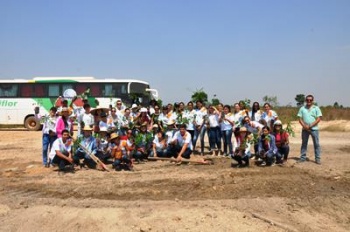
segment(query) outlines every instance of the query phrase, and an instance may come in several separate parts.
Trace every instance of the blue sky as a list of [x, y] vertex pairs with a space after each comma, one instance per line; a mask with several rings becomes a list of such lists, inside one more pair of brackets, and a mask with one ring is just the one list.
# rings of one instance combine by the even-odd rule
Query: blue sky
[[350, 0], [257, 0], [227, 1], [187, 0], [159, 1], [145, 0], [108, 1], [70, 0], [51, 1], [43, 0], [18, 1], [14, 0], [0, 0], [0, 79], [27, 78], [31, 79], [36, 76], [93, 76], [99, 78], [132, 78], [148, 81], [152, 87], [158, 89], [163, 102], [188, 101], [194, 91], [203, 88], [211, 99], [215, 93], [224, 104], [231, 104], [245, 98], [262, 103], [263, 96], [277, 96], [280, 105], [295, 104], [294, 98], [298, 94], [314, 94], [317, 102], [322, 105], [337, 103], [350, 107]]

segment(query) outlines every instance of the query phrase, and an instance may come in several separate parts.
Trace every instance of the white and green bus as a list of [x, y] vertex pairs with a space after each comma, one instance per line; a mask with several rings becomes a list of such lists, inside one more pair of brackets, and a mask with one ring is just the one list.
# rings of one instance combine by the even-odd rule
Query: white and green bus
[[66, 99], [71, 99], [76, 96], [84, 96], [88, 101], [92, 107], [96, 107], [96, 104], [103, 106], [115, 105], [115, 102], [120, 98], [125, 105], [129, 105], [136, 101], [142, 105], [146, 105], [153, 99], [158, 101], [158, 91], [150, 88], [148, 82], [131, 79], [96, 79], [93, 77], [37, 77], [30, 80], [19, 79], [9, 80], [0, 80], [0, 124], [5, 125], [16, 125], [21, 124], [30, 130], [38, 130], [41, 126], [39, 121], [35, 118], [34, 110], [39, 111], [41, 115], [48, 114], [50, 108], [55, 105], [56, 100], [61, 96]]

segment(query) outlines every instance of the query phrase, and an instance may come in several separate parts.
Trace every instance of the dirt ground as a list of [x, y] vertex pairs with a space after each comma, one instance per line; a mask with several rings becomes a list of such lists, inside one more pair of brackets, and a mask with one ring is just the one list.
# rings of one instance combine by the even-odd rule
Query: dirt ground
[[[253, 164], [248, 168], [242, 169], [232, 168], [230, 158], [215, 158], [213, 165], [177, 165], [160, 161], [135, 165], [135, 172], [109, 172], [82, 169], [73, 173], [60, 174], [55, 168], [44, 168], [41, 164], [41, 132], [32, 132], [21, 130], [0, 130], [0, 231], [215, 231], [350, 231], [350, 142], [350, 122], [346, 121], [321, 122], [322, 165], [315, 165], [312, 143], [309, 143], [309, 162], [296, 164], [300, 148], [300, 127], [295, 123], [296, 137], [291, 138], [291, 149], [290, 158], [286, 166], [258, 167]], [[346, 129], [341, 132], [322, 131], [322, 129], [333, 125], [341, 125]]]

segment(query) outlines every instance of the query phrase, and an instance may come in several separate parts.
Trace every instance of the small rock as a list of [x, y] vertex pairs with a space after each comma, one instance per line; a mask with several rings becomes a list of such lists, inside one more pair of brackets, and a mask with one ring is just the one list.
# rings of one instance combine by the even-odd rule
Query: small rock
[[28, 169], [30, 169], [36, 166], [34, 165], [29, 165], [25, 168]]
[[15, 168], [9, 168], [4, 170], [4, 172], [13, 172], [18, 170], [18, 167], [13, 167]]

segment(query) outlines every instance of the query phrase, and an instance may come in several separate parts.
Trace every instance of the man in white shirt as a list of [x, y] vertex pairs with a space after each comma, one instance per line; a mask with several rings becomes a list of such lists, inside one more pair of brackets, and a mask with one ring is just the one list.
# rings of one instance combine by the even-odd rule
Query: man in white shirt
[[53, 165], [58, 165], [60, 171], [64, 171], [67, 164], [68, 165], [72, 165], [73, 163], [73, 159], [71, 151], [72, 147], [72, 139], [70, 138], [70, 134], [68, 130], [64, 129], [62, 132], [62, 137], [55, 140], [55, 141], [52, 146], [50, 153], [49, 152], [49, 157]]
[[184, 158], [189, 159], [193, 149], [192, 142], [191, 134], [190, 133], [186, 131], [186, 125], [181, 123], [179, 131], [176, 132], [173, 137], [171, 141], [167, 150], [167, 156], [170, 157], [176, 157], [177, 161], [180, 162], [182, 158]]

